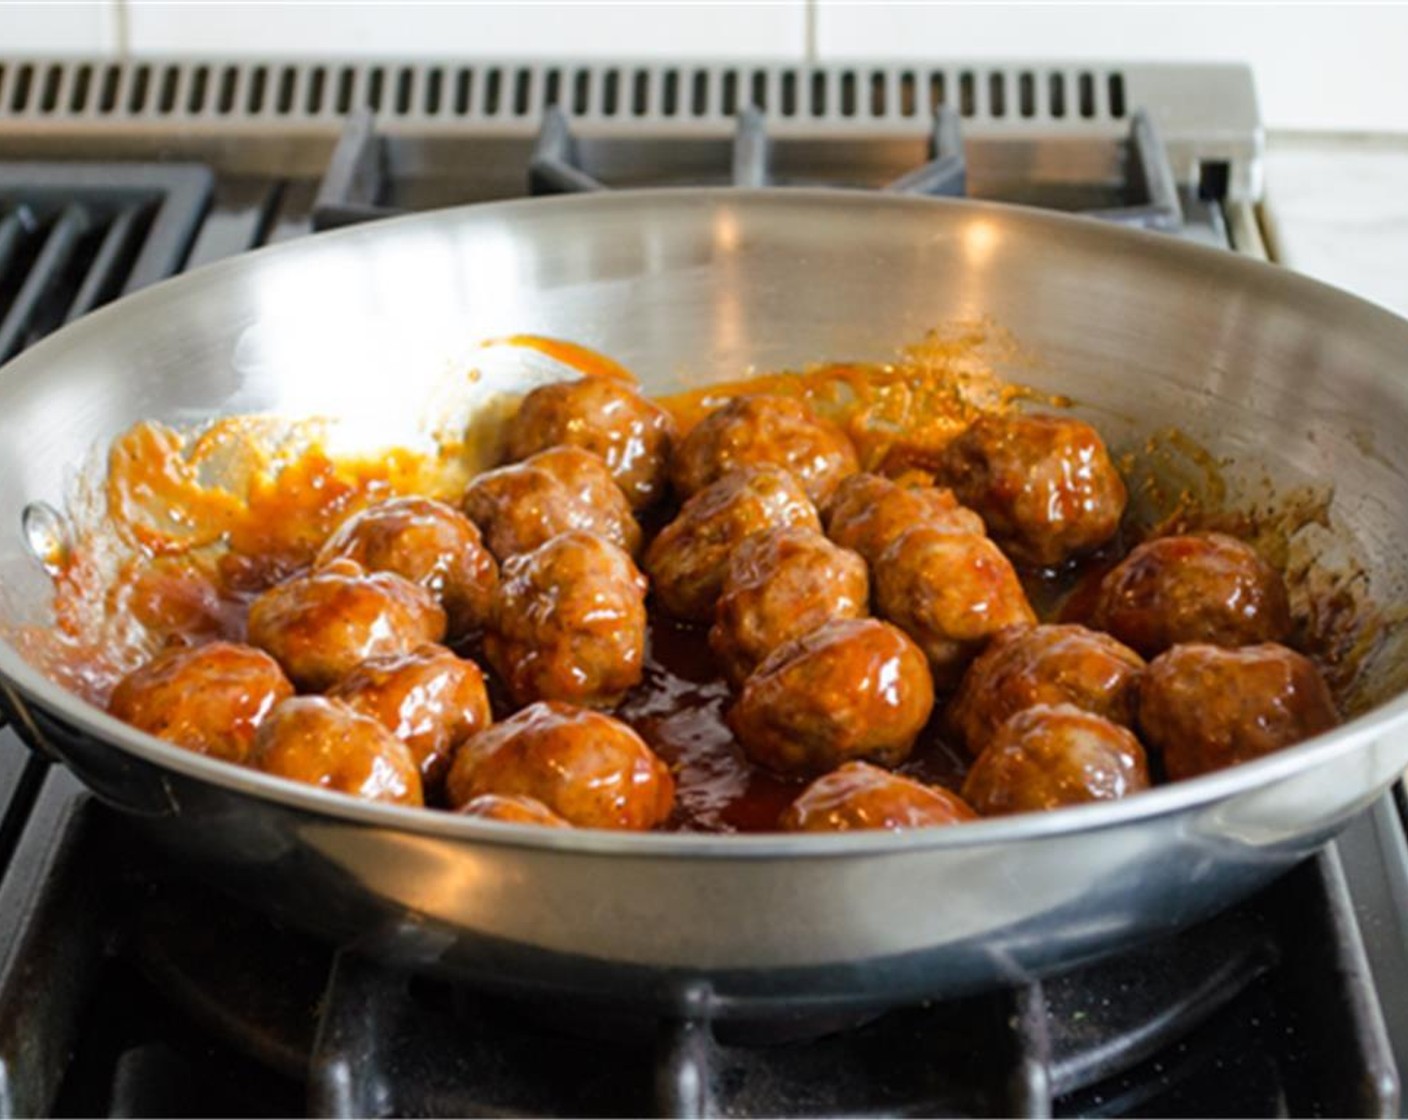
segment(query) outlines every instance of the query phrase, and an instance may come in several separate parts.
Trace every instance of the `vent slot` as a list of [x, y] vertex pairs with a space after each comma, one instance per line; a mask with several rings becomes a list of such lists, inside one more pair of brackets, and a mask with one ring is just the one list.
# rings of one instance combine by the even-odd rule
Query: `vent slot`
[[614, 117], [618, 114], [619, 100], [619, 88], [620, 78], [619, 71], [613, 68], [606, 71], [603, 80], [602, 114], [609, 118]]
[[441, 68], [435, 67], [428, 71], [426, 75], [424, 106], [425, 113], [432, 116], [437, 116], [441, 114], [444, 73]]
[[1126, 109], [1124, 79], [1123, 75], [1117, 72], [1108, 75], [1108, 97], [1110, 114], [1117, 119], [1124, 119], [1126, 115]]
[[976, 111], [976, 83], [974, 74], [970, 71], [962, 71], [959, 76], [959, 110], [961, 115], [965, 117], [973, 117]]
[[394, 114], [400, 117], [406, 117], [411, 111], [412, 105], [414, 74], [410, 67], [402, 67], [397, 71], [395, 91]]
[[486, 85], [484, 95], [484, 111], [487, 116], [498, 116], [500, 109], [503, 77], [500, 69], [496, 67], [491, 69], [487, 72]]
[[988, 88], [989, 110], [993, 118], [1002, 118], [1006, 116], [1006, 76], [1004, 72], [996, 71], [989, 74]]
[[940, 106], [947, 103], [946, 90], [947, 84], [946, 75], [941, 71], [932, 71], [929, 76], [929, 96], [926, 116], [932, 116]]
[[587, 113], [591, 100], [591, 71], [584, 69], [579, 69], [574, 73], [572, 109], [575, 115], [583, 115]]
[[1018, 107], [1020, 115], [1024, 118], [1031, 118], [1035, 116], [1037, 111], [1036, 102], [1036, 89], [1035, 76], [1029, 71], [1022, 71], [1018, 77]]
[[1048, 84], [1048, 92], [1051, 116], [1058, 119], [1064, 118], [1066, 114], [1066, 88], [1065, 75], [1054, 72], [1049, 75]]
[[762, 112], [766, 113], [770, 107], [768, 75], [766, 71], [758, 70], [753, 73], [751, 81], [751, 94], [752, 104]]
[[797, 72], [790, 69], [783, 72], [781, 79], [781, 111], [784, 116], [790, 118], [795, 117], [797, 110]]
[[52, 114], [58, 105], [64, 72], [62, 67], [56, 64], [49, 67], [46, 74], [40, 102], [40, 111], [46, 114]]
[[823, 71], [813, 71], [811, 85], [811, 116], [816, 117], [823, 117], [827, 114], [828, 94], [828, 86], [827, 73]]
[[74, 114], [81, 114], [86, 111], [88, 99], [92, 86], [93, 68], [85, 64], [78, 67], [76, 71], [69, 101], [69, 111]]
[[524, 117], [531, 114], [533, 106], [533, 71], [526, 68], [521, 68], [515, 73], [514, 86], [513, 111], [515, 116]]
[[210, 73], [208, 66], [197, 66], [192, 73], [186, 104], [186, 112], [190, 115], [202, 114], [206, 108], [206, 99], [208, 94]]
[[728, 70], [723, 73], [722, 82], [722, 111], [725, 116], [734, 116], [739, 109], [738, 96], [738, 73], [734, 70]]
[[139, 115], [145, 110], [147, 96], [150, 84], [150, 67], [146, 65], [140, 65], [135, 70], [129, 94], [127, 106], [129, 114]]
[[268, 77], [266, 66], [257, 66], [250, 74], [246, 99], [246, 112], [256, 116], [263, 111], [266, 88]]
[[467, 68], [462, 68], [457, 71], [455, 87], [454, 108], [455, 113], [460, 116], [468, 115], [473, 104], [473, 87], [474, 71]]
[[560, 105], [561, 85], [561, 71], [555, 68], [548, 71], [545, 76], [544, 89], [544, 107], [551, 107]]
[[648, 72], [642, 69], [638, 69], [633, 73], [631, 108], [632, 113], [636, 118], [648, 116], [650, 112], [650, 76]]
[[677, 115], [679, 107], [679, 92], [680, 76], [678, 70], [670, 69], [665, 72], [663, 81], [662, 110], [664, 115], [672, 118]]
[[327, 71], [323, 66], [313, 67], [309, 75], [304, 102], [304, 112], [308, 115], [317, 115], [323, 112], [324, 104], [324, 99], [327, 83]]
[[31, 65], [26, 64], [19, 67], [15, 75], [15, 84], [12, 92], [10, 108], [13, 113], [23, 113], [27, 107], [31, 88], [33, 81], [33, 69]]
[[886, 73], [878, 70], [871, 73], [869, 82], [870, 88], [870, 113], [872, 117], [884, 117], [888, 115], [889, 96], [888, 79]]
[[1079, 100], [1080, 115], [1084, 118], [1093, 118], [1096, 112], [1095, 101], [1095, 85], [1093, 75], [1088, 72], [1082, 72], [1078, 78]]

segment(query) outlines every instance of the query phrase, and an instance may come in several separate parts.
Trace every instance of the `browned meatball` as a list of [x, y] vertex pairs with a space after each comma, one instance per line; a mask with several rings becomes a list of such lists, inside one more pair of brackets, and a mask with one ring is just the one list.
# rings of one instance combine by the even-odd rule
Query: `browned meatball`
[[521, 462], [479, 475], [471, 482], [463, 498], [464, 511], [483, 533], [489, 549], [501, 563], [513, 556], [533, 549], [564, 532], [578, 530], [595, 533], [633, 554], [638, 550], [642, 534], [625, 497], [601, 459], [577, 448], [562, 447], [539, 453]]
[[630, 386], [608, 378], [589, 377], [541, 386], [528, 394], [507, 427], [507, 453], [513, 461], [557, 445], [575, 446], [598, 456], [607, 466], [633, 508], [642, 510], [663, 496], [667, 488], [670, 456], [677, 433], [673, 416]]
[[420, 771], [426, 794], [439, 790], [455, 748], [490, 723], [490, 706], [482, 674], [476, 663], [460, 658], [444, 647], [430, 644], [405, 654], [367, 659], [343, 678], [327, 693], [363, 714], [376, 719], [407, 746]]
[[1258, 758], [1332, 728], [1338, 721], [1333, 698], [1315, 666], [1305, 657], [1285, 647], [1271, 643], [1230, 649], [1204, 644], [1177, 645], [1151, 662], [1139, 689], [1139, 728], [1150, 747], [1161, 752], [1166, 774], [1176, 781]]
[[1012, 625], [1033, 624], [1037, 620], [1012, 565], [992, 541], [980, 536], [953, 532], [923, 524], [904, 534], [882, 555], [874, 570], [876, 612], [896, 624], [918, 643], [930, 661], [936, 687], [945, 692], [955, 687], [968, 663], [999, 630]]
[[850, 760], [865, 759], [891, 767], [905, 760], [931, 712], [935, 696], [922, 652], [899, 629], [874, 619], [833, 621], [775, 650], [748, 679], [727, 720], [747, 755], [755, 762], [781, 773], [807, 775], [822, 773]]
[[868, 615], [869, 581], [865, 562], [855, 553], [839, 548], [813, 529], [800, 526], [784, 526], [747, 537], [732, 554], [709, 641], [731, 681], [738, 686], [775, 647], [807, 633], [832, 619], [857, 618]]
[[1070, 704], [1124, 726], [1134, 726], [1136, 685], [1145, 665], [1141, 657], [1109, 636], [1078, 625], [1044, 625], [1035, 627], [1015, 627], [1000, 632], [966, 672], [947, 714], [951, 727], [958, 733], [971, 755], [978, 755], [1003, 723], [1015, 713], [1040, 704]]
[[658, 534], [645, 554], [645, 565], [655, 597], [666, 612], [683, 620], [703, 622], [712, 620], [733, 551], [752, 533], [792, 524], [820, 531], [816, 510], [791, 475], [776, 467], [755, 467], [732, 472], [694, 495], [684, 505], [677, 517]]
[[520, 795], [491, 794], [477, 795], [459, 810], [463, 815], [511, 823], [570, 829], [570, 823], [533, 798]]
[[273, 655], [297, 687], [306, 691], [323, 691], [369, 657], [407, 653], [426, 642], [439, 642], [445, 637], [446, 615], [429, 591], [391, 572], [367, 573], [352, 561], [337, 560], [325, 567], [287, 581], [262, 594], [251, 605], [248, 622], [248, 640]]
[[1249, 545], [1220, 533], [1160, 538], [1138, 546], [1101, 581], [1091, 621], [1149, 658], [1178, 643], [1203, 642], [1229, 647], [1286, 640], [1292, 627], [1285, 581]]
[[1145, 753], [1134, 735], [1127, 729], [1070, 704], [1040, 705], [1021, 711], [1002, 724], [969, 773], [962, 790], [965, 800], [979, 813], [985, 816], [1052, 809], [1087, 802], [1117, 799], [1150, 787]]
[[145, 732], [195, 752], [235, 763], [244, 763], [258, 726], [278, 702], [292, 695], [294, 690], [275, 660], [258, 649], [226, 642], [213, 642], [197, 648], [169, 648], [119, 681], [110, 699], [109, 710], [113, 716]]
[[828, 832], [875, 829], [893, 830], [948, 825], [977, 819], [977, 814], [958, 796], [942, 788], [928, 786], [864, 762], [849, 762], [812, 782], [783, 814], [779, 825], [785, 831]]
[[471, 739], [457, 752], [447, 781], [451, 804], [462, 807], [481, 794], [527, 795], [572, 824], [581, 827], [629, 830], [647, 830], [667, 819], [673, 805], [674, 782], [668, 768], [629, 727], [603, 714], [558, 703], [538, 702]]
[[784, 396], [756, 395], [735, 398], [700, 421], [683, 440], [672, 463], [672, 480], [681, 497], [691, 496], [732, 470], [746, 466], [773, 465], [790, 471], [817, 505], [827, 502], [842, 479], [858, 470], [857, 454], [845, 434], [833, 425], [817, 417], [803, 400]]
[[446, 612], [449, 636], [454, 639], [482, 626], [487, 616], [489, 600], [498, 577], [498, 568], [474, 524], [463, 514], [442, 502], [420, 497], [400, 497], [373, 506], [344, 521], [319, 552], [315, 566], [323, 566], [340, 557], [353, 560], [369, 571], [390, 571], [424, 587], [436, 597]]
[[611, 706], [642, 678], [646, 630], [645, 581], [629, 557], [615, 545], [589, 533], [569, 531], [534, 550], [505, 562], [484, 645], [486, 656], [517, 704], [546, 699], [596, 706]]
[[423, 803], [420, 775], [407, 747], [375, 720], [357, 712], [340, 701], [319, 697], [293, 697], [278, 704], [257, 731], [249, 760], [251, 765], [265, 772], [369, 800], [419, 806]]
[[942, 459], [940, 473], [962, 502], [981, 514], [991, 535], [1014, 560], [1029, 566], [1054, 566], [1108, 542], [1116, 534], [1127, 500], [1126, 488], [1099, 434], [1088, 424], [1065, 417], [1008, 415], [980, 417], [949, 445]]
[[986, 531], [982, 520], [976, 513], [961, 506], [951, 490], [928, 486], [906, 487], [878, 474], [862, 473], [851, 476], [841, 483], [828, 508], [826, 520], [827, 533], [836, 544], [860, 554], [872, 567], [889, 546], [908, 530], [920, 524], [929, 524], [952, 531], [982, 535]]

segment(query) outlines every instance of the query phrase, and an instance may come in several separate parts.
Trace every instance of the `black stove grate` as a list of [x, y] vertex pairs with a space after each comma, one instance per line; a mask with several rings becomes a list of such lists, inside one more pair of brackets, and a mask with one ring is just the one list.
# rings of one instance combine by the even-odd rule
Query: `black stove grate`
[[[312, 228], [320, 231], [396, 215], [404, 211], [388, 204], [390, 169], [385, 138], [378, 133], [370, 110], [360, 109], [349, 115], [319, 187], [312, 214]], [[1129, 204], [1083, 211], [1087, 216], [1119, 224], [1170, 232], [1184, 228], [1183, 206], [1167, 151], [1149, 114], [1141, 108], [1130, 115], [1128, 136], [1122, 147], [1125, 180], [1118, 192]], [[565, 112], [555, 104], [547, 108], [528, 164], [527, 189], [532, 196], [609, 190], [609, 182], [593, 170]], [[935, 111], [929, 136], [927, 161], [882, 187], [889, 192], [963, 198], [967, 193], [967, 173], [958, 110], [942, 103]], [[787, 186], [789, 182], [774, 175], [765, 115], [751, 104], [737, 111], [726, 183], [739, 187]]]
[[0, 163], [0, 362], [52, 331], [122, 294], [129, 293], [180, 271], [205, 212], [215, 182], [209, 170], [200, 165]]

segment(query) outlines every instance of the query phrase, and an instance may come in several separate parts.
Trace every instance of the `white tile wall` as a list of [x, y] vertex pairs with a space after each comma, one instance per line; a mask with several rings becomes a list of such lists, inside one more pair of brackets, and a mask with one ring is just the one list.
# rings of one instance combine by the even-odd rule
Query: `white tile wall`
[[1273, 128], [1345, 128], [1408, 132], [1408, 7], [1391, 5], [1202, 3], [1102, 4], [969, 2], [965, 3], [897, 3], [886, 0], [816, 0], [815, 43], [821, 59], [867, 56], [1021, 59], [1046, 56], [1139, 61], [1245, 61], [1253, 64], [1265, 121]]
[[805, 50], [806, 0], [768, 0], [756, 3], [702, 3], [680, 4], [603, 3], [587, 0], [517, 3], [498, 2], [317, 4], [294, 0], [268, 5], [212, 0], [190, 0], [178, 4], [126, 0], [130, 50], [134, 52], [250, 52], [296, 54], [415, 55], [454, 57], [479, 55], [658, 58], [738, 55], [800, 60]]
[[117, 0], [98, 0], [81, 3], [17, 2], [13, 0], [0, 0], [0, 51], [27, 53], [112, 53], [119, 49]]

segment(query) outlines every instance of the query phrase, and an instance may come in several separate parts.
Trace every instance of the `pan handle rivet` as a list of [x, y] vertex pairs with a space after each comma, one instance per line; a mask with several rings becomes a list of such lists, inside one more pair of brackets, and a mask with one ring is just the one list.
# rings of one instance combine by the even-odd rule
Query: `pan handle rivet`
[[52, 574], [66, 569], [70, 557], [71, 545], [68, 522], [64, 516], [47, 502], [36, 501], [27, 504], [22, 513], [21, 526], [25, 542], [30, 552], [48, 572]]

